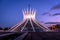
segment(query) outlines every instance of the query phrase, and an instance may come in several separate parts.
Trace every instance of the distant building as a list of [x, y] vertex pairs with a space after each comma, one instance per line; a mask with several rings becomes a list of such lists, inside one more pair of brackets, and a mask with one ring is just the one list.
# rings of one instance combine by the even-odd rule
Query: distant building
[[57, 31], [58, 32], [59, 31], [60, 33], [60, 24], [55, 24], [57, 25], [53, 25], [48, 28], [53, 31]]

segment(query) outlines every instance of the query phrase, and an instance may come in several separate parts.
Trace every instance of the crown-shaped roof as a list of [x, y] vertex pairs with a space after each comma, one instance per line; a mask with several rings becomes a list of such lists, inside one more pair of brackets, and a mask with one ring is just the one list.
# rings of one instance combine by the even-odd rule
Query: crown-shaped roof
[[32, 8], [28, 9], [29, 8], [26, 9], [25, 9], [22, 11], [23, 15], [24, 18], [22, 19], [35, 19], [36, 10], [34, 9], [30, 9]]

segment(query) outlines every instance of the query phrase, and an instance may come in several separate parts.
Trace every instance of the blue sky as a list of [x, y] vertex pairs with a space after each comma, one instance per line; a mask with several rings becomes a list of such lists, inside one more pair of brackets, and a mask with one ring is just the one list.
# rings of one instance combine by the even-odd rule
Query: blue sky
[[[50, 12], [51, 13], [51, 10], [50, 10], [54, 6], [58, 4], [60, 4], [60, 0], [0, 0], [0, 25], [1, 27], [11, 27], [14, 26], [16, 24], [22, 21], [23, 18], [23, 15], [22, 15], [22, 9], [24, 9], [24, 8], [28, 8], [28, 4], [30, 4], [31, 5], [31, 8], [35, 8], [37, 10], [37, 13], [36, 13], [36, 18], [40, 22], [40, 21], [43, 21], [43, 22], [51, 22], [52, 21], [53, 22], [54, 21], [55, 22], [56, 21], [60, 22], [60, 21], [59, 21], [60, 19], [59, 18], [60, 16], [49, 16], [49, 15], [42, 15], [43, 13], [45, 13], [45, 12]], [[56, 18], [58, 18], [56, 19]], [[55, 12], [55, 11], [54, 12]], [[53, 13], [52, 13], [53, 14]], [[58, 19], [58, 20], [57, 20]]]

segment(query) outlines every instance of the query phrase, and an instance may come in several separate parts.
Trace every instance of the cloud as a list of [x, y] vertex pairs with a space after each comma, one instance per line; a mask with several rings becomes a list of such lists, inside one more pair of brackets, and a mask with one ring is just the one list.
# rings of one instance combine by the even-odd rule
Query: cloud
[[60, 22], [47, 22], [44, 24], [60, 24]]
[[48, 12], [42, 13], [43, 16], [47, 16], [46, 15], [50, 16], [52, 15]]
[[56, 13], [52, 14], [48, 13], [44, 13], [41, 15], [45, 16], [49, 15], [47, 16], [56, 16], [60, 15], [60, 13]]
[[47, 15], [49, 13], [46, 12], [41, 15]]
[[[49, 10], [50, 12], [45, 12], [41, 14], [44, 16], [48, 16], [46, 15], [51, 16], [55, 16], [60, 15], [60, 14], [60, 10], [56, 10], [57, 9], [60, 9], [60, 4], [58, 4], [54, 6]], [[55, 10], [54, 12], [59, 12], [59, 13], [51, 13], [53, 14], [49, 13], [52, 12], [52, 10]]]
[[56, 9], [60, 9], [60, 4], [58, 4], [54, 6], [50, 9], [52, 10]]
[[51, 16], [55, 16], [60, 15], [60, 13], [56, 13]]

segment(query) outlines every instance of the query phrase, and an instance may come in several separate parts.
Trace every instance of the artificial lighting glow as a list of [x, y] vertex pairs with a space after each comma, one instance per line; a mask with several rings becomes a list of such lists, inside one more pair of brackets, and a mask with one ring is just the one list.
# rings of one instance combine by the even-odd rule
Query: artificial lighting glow
[[24, 15], [24, 19], [35, 19], [35, 15], [29, 14], [28, 15]]
[[28, 10], [21, 11], [23, 12], [24, 19], [35, 19], [36, 10], [35, 12], [35, 10], [30, 8], [30, 10], [26, 9]]

